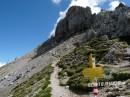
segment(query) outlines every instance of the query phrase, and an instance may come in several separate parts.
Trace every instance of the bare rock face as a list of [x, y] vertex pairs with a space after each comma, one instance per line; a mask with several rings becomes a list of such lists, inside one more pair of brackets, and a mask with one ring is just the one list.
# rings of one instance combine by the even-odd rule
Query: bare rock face
[[61, 20], [58, 24], [56, 29], [55, 36], [56, 41], [60, 42], [66, 40], [66, 39], [71, 37], [72, 36], [78, 34], [76, 33], [81, 33], [81, 31], [85, 31], [83, 30], [90, 28], [91, 24], [92, 15], [91, 13], [91, 9], [89, 7], [85, 8], [74, 6], [70, 8], [67, 13], [65, 18]]
[[121, 3], [115, 10], [116, 11], [108, 11], [102, 12], [97, 15], [96, 15], [94, 20], [95, 20], [93, 25], [94, 29], [98, 32], [99, 35], [109, 35], [111, 37], [116, 37], [129, 36], [130, 34], [130, 17], [129, 19], [130, 8], [126, 6]]
[[77, 33], [85, 30], [86, 29], [90, 28], [91, 24], [92, 14], [91, 13], [91, 9], [89, 7], [85, 8], [79, 7], [73, 6], [75, 7], [72, 7], [69, 9], [67, 15], [66, 13], [66, 17], [68, 22], [68, 29], [70, 33]]
[[85, 8], [74, 6], [70, 8], [67, 13], [65, 18], [61, 20], [58, 24], [56, 30], [55, 35], [56, 36], [52, 37], [45, 42], [40, 46], [37, 49], [37, 56], [38, 56], [44, 53], [53, 48], [59, 44], [63, 42], [69, 38], [77, 34], [81, 34], [81, 31], [83, 31], [83, 32], [89, 28], [90, 28], [91, 24], [91, 22], [92, 16], [91, 11], [89, 7]]
[[76, 6], [71, 7], [68, 11], [65, 18], [60, 21], [57, 26], [55, 34], [55, 38], [57, 42], [60, 42], [65, 40], [74, 35], [82, 33], [87, 33], [87, 30], [90, 29], [95, 30], [99, 36], [104, 35], [108, 35], [110, 37], [115, 37], [130, 36], [130, 7], [123, 5], [125, 4], [120, 3], [118, 7], [114, 10], [116, 11], [103, 11], [96, 15], [97, 14], [92, 14], [90, 8], [88, 7], [84, 8]]
[[46, 41], [36, 49], [37, 54], [35, 54], [37, 55], [32, 58], [34, 58], [39, 56], [47, 52], [56, 46], [57, 46], [58, 42], [57, 44], [54, 38], [54, 37], [51, 38]]
[[38, 56], [44, 53], [58, 45], [71, 37], [75, 35], [83, 33], [87, 33], [86, 38], [86, 40], [88, 40], [92, 38], [92, 36], [101, 36], [106, 35], [110, 38], [116, 38], [118, 37], [124, 39], [129, 38], [126, 40], [129, 40], [130, 34], [130, 7], [123, 5], [125, 4], [120, 3], [118, 7], [114, 10], [116, 11], [102, 11], [98, 14], [93, 14], [92, 15], [91, 10], [89, 7], [83, 8], [78, 6], [74, 6], [70, 8], [66, 14], [66, 16], [64, 19], [60, 20], [56, 27], [55, 36], [49, 39], [44, 43], [40, 46], [39, 46], [37, 50], [37, 54]]

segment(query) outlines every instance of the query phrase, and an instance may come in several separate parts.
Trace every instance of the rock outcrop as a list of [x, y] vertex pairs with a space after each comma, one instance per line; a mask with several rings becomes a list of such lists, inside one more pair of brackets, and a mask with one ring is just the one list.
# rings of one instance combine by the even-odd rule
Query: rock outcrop
[[130, 7], [127, 6], [121, 3], [120, 3], [118, 7], [114, 10], [116, 11], [102, 11], [98, 14], [93, 14], [92, 15], [91, 10], [89, 7], [83, 8], [78, 6], [74, 6], [70, 8], [66, 14], [66, 17], [60, 21], [57, 25], [54, 38], [52, 37], [40, 46], [38, 47], [37, 52], [37, 56], [38, 56], [53, 48], [54, 47], [63, 42], [69, 38], [75, 35], [83, 33], [87, 33], [86, 39], [90, 39], [93, 34], [96, 34], [97, 36], [108, 35], [110, 38], [121, 37], [121, 38], [128, 37], [130, 36]]
[[88, 7], [84, 8], [76, 6], [71, 7], [66, 14], [66, 17], [59, 22], [57, 26], [55, 34], [55, 38], [57, 42], [60, 42], [65, 40], [73, 35], [82, 33], [86, 33], [91, 29], [97, 32], [97, 34], [101, 36], [102, 35], [107, 35], [111, 37], [119, 37], [126, 36], [130, 35], [130, 7], [125, 6], [124, 4], [120, 3], [118, 7], [114, 10], [116, 11], [101, 11], [100, 13], [96, 15], [91, 13], [91, 9]]
[[118, 37], [129, 36], [130, 34], [130, 17], [129, 19], [130, 12], [130, 8], [126, 6], [121, 3], [115, 10], [116, 11], [108, 11], [102, 12], [96, 15], [95, 15], [93, 27], [96, 32], [100, 35], [109, 35], [111, 37]]
[[91, 26], [92, 20], [92, 16], [91, 9], [89, 7], [85, 8], [74, 6], [70, 8], [66, 14], [66, 17], [59, 22], [57, 26], [55, 34], [55, 38], [57, 42], [63, 41], [72, 36], [72, 35], [76, 35], [77, 33], [81, 33], [82, 31], [86, 31], [85, 30], [90, 28]]

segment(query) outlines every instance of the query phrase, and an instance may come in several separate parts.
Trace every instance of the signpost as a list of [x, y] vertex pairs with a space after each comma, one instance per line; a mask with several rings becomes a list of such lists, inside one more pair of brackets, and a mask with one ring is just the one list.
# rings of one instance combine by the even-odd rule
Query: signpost
[[[90, 50], [89, 54], [88, 63], [88, 67], [84, 68], [82, 72], [84, 76], [84, 77], [88, 78], [91, 82], [96, 81], [96, 83], [97, 83], [97, 79], [103, 78], [104, 76], [104, 72], [103, 68], [100, 64], [96, 64], [100, 67], [96, 67], [95, 62], [95, 58], [92, 57], [92, 53]], [[99, 93], [97, 84], [93, 87], [93, 93], [95, 97], [97, 97], [97, 96]]]
[[99, 79], [104, 77], [104, 71], [102, 67], [97, 67], [93, 68], [85, 68], [83, 71], [84, 78], [85, 77], [89, 79], [89, 80], [93, 81], [95, 77], [96, 78]]

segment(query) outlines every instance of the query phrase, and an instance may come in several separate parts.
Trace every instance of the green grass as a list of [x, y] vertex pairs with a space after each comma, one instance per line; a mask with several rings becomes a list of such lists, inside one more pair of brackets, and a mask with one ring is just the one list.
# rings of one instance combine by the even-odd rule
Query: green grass
[[[35, 74], [30, 78], [26, 81], [15, 87], [11, 92], [11, 93], [13, 96], [14, 97], [25, 97], [25, 96], [30, 94], [32, 92], [36, 92], [31, 90], [33, 90], [33, 86], [38, 82], [41, 83], [39, 84], [41, 85], [37, 86], [37, 90], [40, 90], [36, 95], [35, 97], [51, 97], [50, 91], [51, 93], [51, 88], [47, 86], [51, 83], [50, 82], [49, 79], [50, 81], [50, 76], [53, 70], [53, 67], [52, 69], [51, 65], [48, 66], [44, 68], [44, 69], [39, 72]], [[31, 97], [30, 95], [29, 97]]]
[[48, 87], [49, 83], [48, 85], [47, 83], [45, 87], [44, 83], [41, 89], [34, 97], [51, 97], [51, 87]]

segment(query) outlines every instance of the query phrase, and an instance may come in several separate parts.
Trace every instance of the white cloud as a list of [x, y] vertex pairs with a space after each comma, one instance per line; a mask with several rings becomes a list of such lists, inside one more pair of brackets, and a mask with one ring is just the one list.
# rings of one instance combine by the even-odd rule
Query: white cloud
[[53, 0], [51, 1], [55, 4], [59, 4], [63, 1], [61, 0]]
[[66, 16], [66, 13], [68, 9], [64, 11], [60, 11], [59, 13], [59, 17], [54, 25], [54, 27], [49, 36], [50, 39], [51, 36], [55, 36], [55, 30], [57, 26], [57, 23]]
[[119, 4], [122, 3], [125, 5], [125, 3], [123, 1], [119, 0], [110, 0], [109, 6], [110, 8], [108, 10], [114, 11], [116, 7], [118, 7]]
[[0, 62], [0, 67], [4, 66], [6, 63]]
[[87, 6], [91, 8], [92, 13], [99, 13], [101, 10], [100, 4], [101, 4], [107, 1], [108, 0], [72, 0], [71, 5], [70, 3], [70, 7], [73, 6], [77, 5], [75, 6], [87, 7]]
[[109, 6], [111, 7], [107, 10], [109, 10], [114, 11], [116, 7], [120, 4], [120, 1], [117, 0], [115, 1], [110, 2]]

